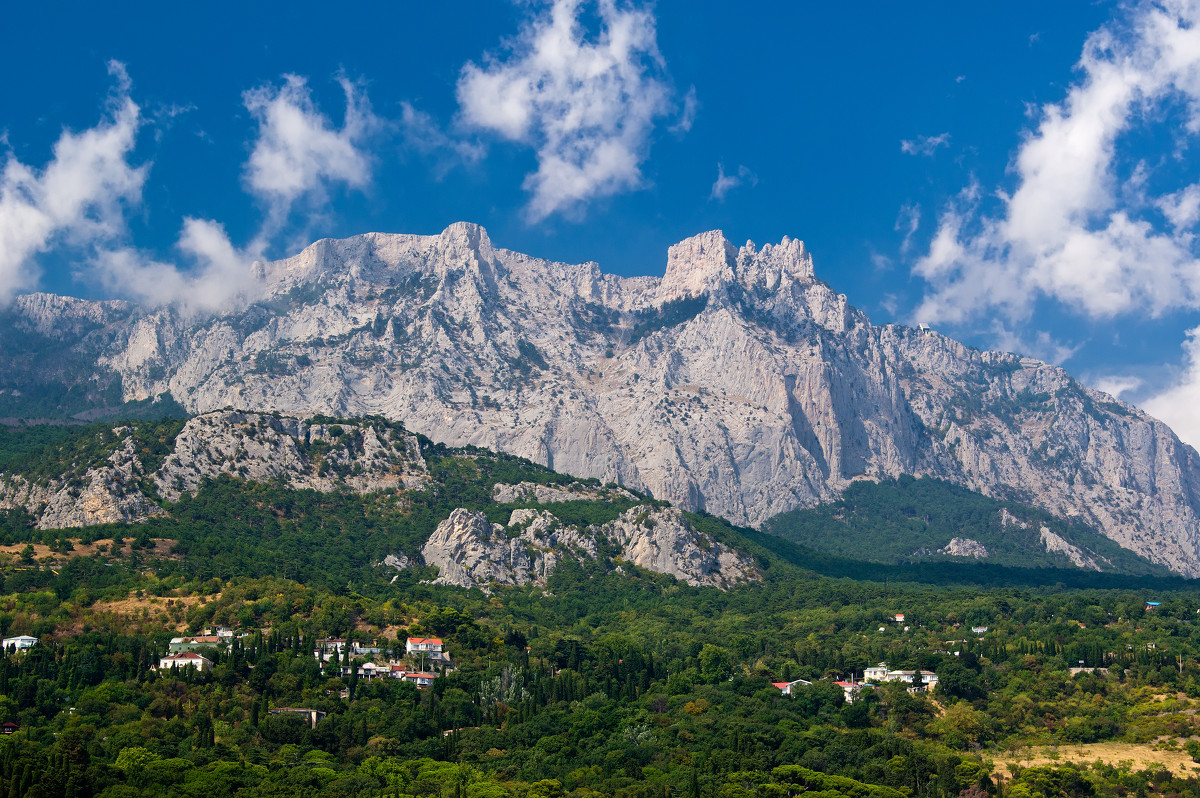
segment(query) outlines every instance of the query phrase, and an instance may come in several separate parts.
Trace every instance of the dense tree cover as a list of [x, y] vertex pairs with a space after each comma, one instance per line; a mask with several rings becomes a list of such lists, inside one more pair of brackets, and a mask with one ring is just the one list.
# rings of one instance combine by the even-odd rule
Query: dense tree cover
[[[988, 551], [987, 562], [1004, 566], [1072, 567], [1065, 554], [1045, 551], [1039, 531], [1043, 524], [1075, 545], [1102, 556], [1095, 559], [1104, 569], [1136, 574], [1167, 574], [1165, 569], [1117, 545], [1077, 519], [1065, 519], [1016, 503], [997, 500], [940, 480], [902, 476], [895, 480], [856, 482], [835, 502], [812, 508], [795, 510], [775, 516], [766, 526], [770, 532], [826, 553], [887, 563], [911, 562], [946, 557], [936, 553], [954, 538], [968, 538], [982, 543]], [[1001, 509], [1011, 514], [1013, 522], [1003, 524]]]
[[[873, 565], [831, 557], [703, 515], [688, 516], [704, 531], [751, 554], [764, 579], [728, 592], [694, 587], [613, 559], [564, 560], [542, 587], [466, 591], [427, 584], [428, 569], [396, 570], [375, 565], [386, 553], [411, 552], [455, 506], [477, 507], [500, 521], [519, 505], [496, 505], [489, 500], [496, 482], [569, 483], [571, 479], [514, 458], [423, 443], [434, 484], [428, 490], [363, 495], [298, 491], [222, 477], [148, 524], [39, 532], [19, 513], [0, 518], [13, 553], [0, 556], [0, 632], [41, 637], [36, 649], [0, 659], [0, 719], [20, 723], [20, 731], [0, 738], [0, 796], [317, 795], [340, 796], [727, 796], [812, 794], [824, 798], [1101, 798], [1200, 795], [1195, 777], [1123, 766], [1013, 768], [1010, 780], [996, 777], [995, 759], [1024, 746], [1109, 741], [1184, 745], [1200, 732], [1200, 589], [1184, 580], [972, 565]], [[456, 665], [425, 691], [398, 680], [357, 678], [312, 657], [313, 641], [331, 635], [376, 643], [395, 659], [409, 634], [444, 637]], [[211, 672], [153, 670], [172, 635], [224, 624], [249, 632], [227, 651], [211, 650]], [[897, 683], [864, 692], [851, 704], [833, 680], [852, 678], [880, 660], [895, 668], [934, 670], [941, 682], [931, 695], [911, 694]], [[565, 502], [544, 508], [573, 523], [600, 523], [634, 502]], [[139, 429], [150, 456], [174, 433], [161, 425]], [[271, 714], [284, 706], [327, 712], [314, 728], [299, 714]], [[785, 697], [771, 682], [810, 680]], [[1075, 588], [1061, 583], [1064, 574], [1081, 574]], [[41, 442], [73, 453], [66, 439]]]
[[154, 471], [170, 451], [174, 440], [184, 423], [179, 417], [170, 417], [151, 420], [134, 420], [115, 426], [111, 421], [85, 425], [58, 425], [0, 426], [0, 473], [18, 474], [34, 482], [44, 482], [50, 479], [80, 477], [90, 468], [100, 465], [128, 438], [134, 438], [136, 452], [146, 472]]
[[[23, 725], [20, 733], [0, 740], [0, 777], [15, 795], [299, 794], [404, 795], [723, 795], [798, 794], [797, 784], [829, 795], [952, 796], [974, 788], [982, 796], [998, 790], [987, 763], [993, 752], [1028, 744], [1191, 737], [1200, 689], [1198, 593], [1154, 594], [1159, 606], [1147, 613], [1142, 592], [988, 590], [830, 580], [769, 563], [766, 583], [722, 594], [633, 569], [622, 575], [595, 563], [569, 565], [554, 574], [547, 588], [508, 589], [492, 595], [417, 585], [378, 599], [271, 578], [185, 579], [139, 550], [134, 557], [77, 557], [59, 572], [7, 570], [0, 615], [6, 633], [39, 632], [44, 644], [28, 654], [10, 656], [0, 668], [0, 714]], [[310, 654], [312, 640], [327, 635], [398, 639], [409, 633], [442, 635], [460, 666], [425, 692], [393, 680], [356, 680], [324, 672]], [[1014, 795], [1107, 795], [1130, 783], [1148, 795], [1196, 791], [1196, 783], [1156, 773], [1029, 769], [1003, 789]], [[215, 652], [212, 673], [159, 675], [150, 669], [176, 624], [194, 629], [217, 623], [259, 629], [228, 653]], [[935, 669], [943, 682], [929, 698], [889, 685], [851, 705], [825, 676], [845, 677], [885, 658], [894, 667]], [[116, 616], [105, 602], [141, 590], [148, 613]], [[278, 706], [307, 706], [330, 713], [312, 730], [294, 716], [269, 714]], [[769, 682], [804, 677], [815, 683], [786, 698]], [[1081, 661], [1109, 672], [1071, 677], [1066, 668]], [[906, 614], [907, 632], [888, 617], [899, 610]]]

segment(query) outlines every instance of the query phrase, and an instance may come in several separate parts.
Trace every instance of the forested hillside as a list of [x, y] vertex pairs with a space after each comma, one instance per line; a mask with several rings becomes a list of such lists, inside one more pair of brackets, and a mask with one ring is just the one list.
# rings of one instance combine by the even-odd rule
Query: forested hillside
[[1167, 569], [1115, 544], [1078, 519], [1066, 519], [1011, 501], [997, 500], [937, 479], [904, 477], [893, 480], [856, 482], [836, 501], [809, 509], [795, 510], [773, 517], [765, 527], [769, 532], [817, 550], [841, 556], [886, 563], [976, 560], [1004, 566], [1069, 568], [1073, 566], [1101, 572], [1167, 575]]
[[[501, 525], [517, 510], [552, 512], [561, 524], [589, 528], [655, 502], [482, 450], [450, 450], [425, 441], [420, 444], [430, 479], [419, 485], [372, 491], [298, 489], [224, 473], [172, 502], [159, 497], [161, 515], [136, 523], [39, 530], [22, 511], [6, 514], [0, 548], [0, 633], [38, 637], [36, 645], [0, 661], [0, 720], [20, 728], [0, 737], [0, 794], [16, 796], [300, 795], [305, 796], [716, 796], [821, 794], [879, 798], [1185, 795], [1200, 789], [1184, 747], [1200, 732], [1200, 591], [1184, 579], [1047, 568], [1014, 569], [983, 562], [872, 564], [828, 555], [698, 514], [687, 516], [696, 533], [748, 556], [760, 578], [725, 589], [699, 587], [637, 566], [600, 540], [597, 556], [562, 556], [541, 585], [489, 585], [485, 591], [430, 583], [437, 571], [418, 562], [422, 543], [455, 509], [470, 509]], [[181, 422], [131, 424], [131, 432], [23, 428], [0, 435], [5, 470], [35, 478], [69, 462], [83, 469], [133, 440], [149, 474], [167, 455]], [[367, 673], [366, 663], [415, 665], [404, 651], [406, 637], [441, 637], [453, 664], [434, 670], [430, 687]], [[212, 668], [156, 669], [173, 639], [219, 627], [232, 629], [231, 642], [201, 646]], [[937, 688], [912, 694], [899, 682], [848, 693], [836, 681], [861, 680], [864, 668], [882, 661], [892, 668], [935, 672]], [[1130, 762], [1074, 766], [1049, 755], [1101, 743]], [[537, 502], [535, 491], [496, 493], [503, 484], [592, 491], [602, 499]], [[328, 638], [347, 639], [362, 651], [321, 661], [313, 652]], [[330, 418], [346, 438], [376, 421]], [[271, 713], [286, 707], [321, 712], [315, 725], [299, 713]], [[801, 680], [788, 696], [772, 683]]]

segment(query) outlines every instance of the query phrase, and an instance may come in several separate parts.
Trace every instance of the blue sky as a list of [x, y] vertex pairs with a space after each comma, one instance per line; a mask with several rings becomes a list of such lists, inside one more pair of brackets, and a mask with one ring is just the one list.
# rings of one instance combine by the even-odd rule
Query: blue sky
[[0, 30], [0, 123], [7, 162], [0, 183], [0, 301], [29, 289], [187, 304], [198, 313], [244, 298], [246, 265], [256, 257], [283, 257], [316, 238], [372, 231], [435, 233], [457, 219], [480, 222], [499, 246], [568, 262], [591, 260], [618, 274], [661, 274], [668, 245], [703, 230], [721, 228], [734, 243], [802, 238], [814, 254], [818, 274], [879, 322], [924, 320], [973, 345], [1035, 354], [1153, 411], [1194, 444], [1200, 439], [1200, 348], [1188, 333], [1200, 326], [1200, 273], [1193, 237], [1200, 213], [1195, 137], [1200, 133], [1200, 8], [1185, 0], [1156, 3], [875, 3], [845, 11], [829, 3], [559, 2], [363, 3], [336, 12], [319, 3], [252, 4], [17, 4]]

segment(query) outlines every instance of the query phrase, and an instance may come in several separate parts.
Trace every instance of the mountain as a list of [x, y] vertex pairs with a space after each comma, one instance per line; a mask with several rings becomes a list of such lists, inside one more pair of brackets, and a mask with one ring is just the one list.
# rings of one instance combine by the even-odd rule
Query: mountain
[[1151, 416], [1078, 383], [1060, 368], [1010, 354], [978, 351], [930, 330], [875, 324], [815, 275], [811, 257], [800, 241], [736, 248], [714, 231], [671, 246], [663, 278], [622, 278], [602, 273], [597, 265], [555, 263], [496, 248], [481, 227], [459, 222], [437, 236], [371, 234], [317, 242], [292, 258], [254, 266], [262, 299], [225, 315], [192, 319], [173, 309], [144, 310], [119, 302], [90, 302], [40, 294], [20, 296], [0, 321], [0, 415], [51, 416], [104, 413], [127, 403], [177, 402], [194, 414], [225, 407], [286, 413], [385, 416], [448, 446], [476, 445], [518, 455], [578, 477], [618, 483], [689, 509], [708, 511], [739, 524], [760, 525], [781, 512], [835, 499], [856, 481], [928, 476], [1090, 525], [1123, 547], [1187, 576], [1200, 576], [1200, 472], [1197, 453]]

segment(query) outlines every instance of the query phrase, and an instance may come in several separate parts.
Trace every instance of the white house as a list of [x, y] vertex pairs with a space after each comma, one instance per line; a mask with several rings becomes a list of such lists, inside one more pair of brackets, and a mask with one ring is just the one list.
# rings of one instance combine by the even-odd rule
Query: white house
[[865, 681], [887, 681], [887, 677], [889, 670], [886, 662], [881, 662], [874, 666], [866, 668], [863, 675]]
[[919, 671], [920, 681], [923, 684], [929, 689], [938, 684], [938, 677], [936, 673], [926, 670]]
[[160, 658], [158, 670], [183, 668], [191, 665], [198, 671], [204, 671], [212, 668], [212, 662], [206, 658], [197, 654], [190, 652], [184, 652], [184, 653], [172, 654]]
[[411, 655], [415, 653], [434, 654], [441, 654], [443, 651], [443, 641], [439, 638], [421, 638], [409, 637], [406, 641], [406, 654]]
[[443, 639], [437, 638], [419, 638], [409, 637], [406, 641], [406, 655], [420, 659], [427, 658], [430, 664], [450, 665], [450, 657], [444, 649]]
[[772, 685], [778, 689], [780, 689], [783, 695], [790, 695], [794, 687], [798, 685], [807, 686], [811, 686], [811, 682], [802, 679], [798, 679], [790, 682], [782, 682], [772, 683]]
[[414, 683], [418, 688], [431, 686], [437, 677], [436, 673], [406, 671], [393, 669], [391, 672], [391, 677]]
[[366, 662], [358, 668], [358, 675], [363, 678], [370, 679], [383, 675], [389, 674], [389, 665], [378, 665], [373, 662]]
[[38, 638], [26, 635], [4, 638], [0, 644], [4, 653], [19, 651], [24, 651], [32, 648], [38, 643]]
[[886, 681], [897, 681], [912, 684], [916, 678], [917, 672], [913, 671], [895, 670], [890, 670], [887, 675]]
[[318, 661], [329, 662], [341, 658], [347, 646], [347, 640], [338, 638], [318, 639], [314, 651], [314, 656]]

